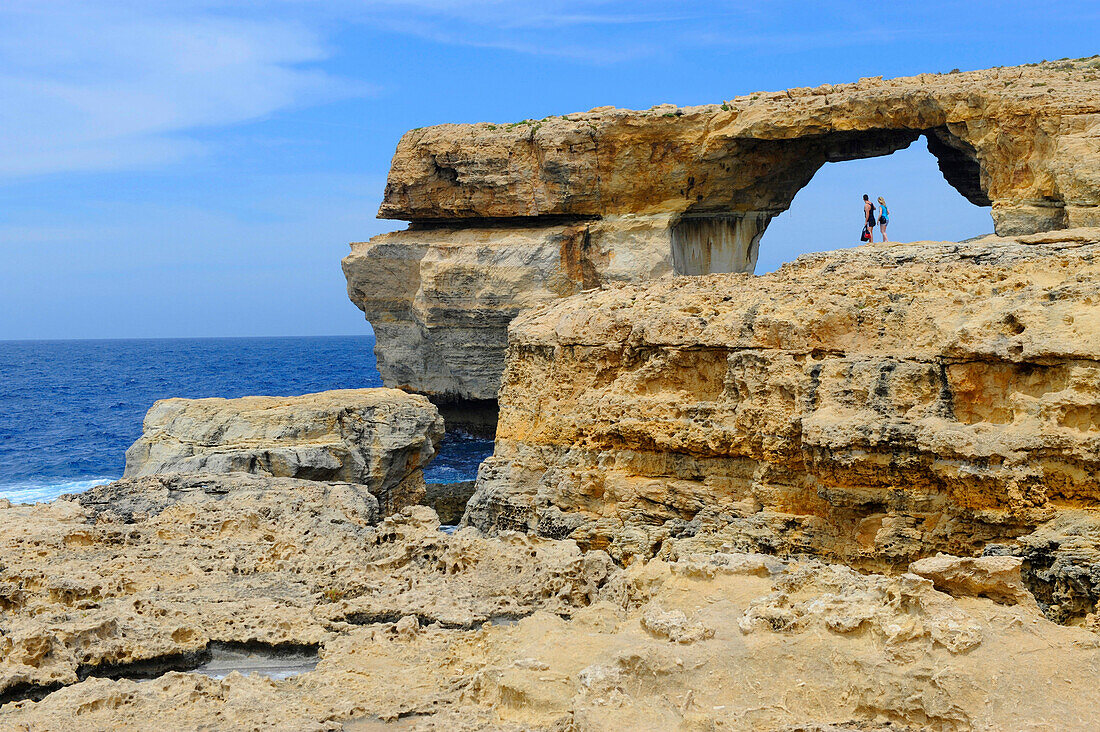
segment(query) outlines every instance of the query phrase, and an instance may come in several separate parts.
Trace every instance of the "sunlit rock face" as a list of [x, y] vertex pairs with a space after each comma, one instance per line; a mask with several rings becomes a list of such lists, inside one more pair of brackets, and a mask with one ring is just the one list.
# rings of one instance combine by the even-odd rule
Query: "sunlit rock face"
[[354, 245], [343, 263], [350, 299], [366, 312], [376, 335], [376, 360], [385, 384], [424, 393], [443, 403], [496, 399], [507, 341], [507, 326], [521, 309], [613, 282], [653, 281], [672, 274], [670, 215], [615, 216], [587, 222], [532, 226], [438, 227], [418, 228], [387, 234]]
[[585, 547], [607, 549], [621, 562], [660, 553], [668, 539], [689, 537], [701, 550], [729, 545], [741, 551], [818, 554], [873, 567], [893, 567], [938, 550], [968, 556], [1034, 529], [1063, 510], [1100, 506], [1100, 229], [1077, 230], [1011, 239], [864, 247], [806, 256], [768, 276], [714, 275], [603, 289], [522, 312], [511, 326], [495, 453], [483, 465], [464, 521], [487, 531], [522, 530], [575, 539]]
[[924, 135], [948, 182], [976, 205], [991, 205], [1000, 235], [1097, 224], [1099, 196], [1100, 76], [1092, 58], [1019, 67], [894, 79], [863, 79], [857, 83], [751, 94], [724, 103], [681, 108], [665, 105], [642, 111], [605, 108], [511, 125], [444, 125], [411, 131], [402, 138], [393, 162], [380, 216], [407, 220], [488, 218], [669, 212], [779, 214], [824, 163], [884, 155], [905, 147]]
[[723, 103], [680, 108], [668, 104], [641, 111], [604, 108], [512, 124], [440, 125], [406, 132], [395, 153], [379, 217], [412, 221], [410, 229], [356, 244], [344, 262], [350, 299], [363, 310], [376, 331], [379, 367], [385, 384], [425, 393], [441, 404], [494, 400], [500, 382], [508, 323], [522, 308], [612, 283], [642, 283], [673, 276], [753, 271], [762, 232], [825, 163], [887, 155], [922, 140], [937, 159], [946, 181], [977, 206], [990, 206], [996, 231], [1005, 236], [1100, 224], [1100, 76], [1093, 59], [960, 73], [937, 74], [750, 94]]

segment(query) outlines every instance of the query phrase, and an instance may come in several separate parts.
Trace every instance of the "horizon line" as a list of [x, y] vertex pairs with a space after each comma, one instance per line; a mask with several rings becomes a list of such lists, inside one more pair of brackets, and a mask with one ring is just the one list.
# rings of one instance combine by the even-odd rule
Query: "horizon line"
[[365, 337], [374, 338], [374, 333], [346, 334], [279, 335], [209, 336], [136, 336], [102, 337], [52, 338], [0, 338], [0, 344], [23, 343], [73, 342], [128, 341], [209, 340], [250, 340], [273, 339], [312, 338], [350, 338]]

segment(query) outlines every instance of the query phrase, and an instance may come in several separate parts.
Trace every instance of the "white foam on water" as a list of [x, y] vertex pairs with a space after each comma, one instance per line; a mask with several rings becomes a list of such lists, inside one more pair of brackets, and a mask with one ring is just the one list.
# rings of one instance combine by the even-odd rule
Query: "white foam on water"
[[0, 499], [7, 499], [14, 503], [35, 503], [53, 500], [64, 494], [75, 493], [80, 493], [97, 486], [106, 484], [118, 479], [113, 477], [99, 477], [95, 478], [57, 482], [30, 481], [6, 484], [0, 484]]

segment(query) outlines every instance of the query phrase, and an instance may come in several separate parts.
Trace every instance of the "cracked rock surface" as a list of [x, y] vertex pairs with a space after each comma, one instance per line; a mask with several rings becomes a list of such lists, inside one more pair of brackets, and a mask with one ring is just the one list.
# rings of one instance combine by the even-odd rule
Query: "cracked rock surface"
[[574, 544], [517, 536], [486, 540], [470, 530], [449, 537], [440, 532], [434, 511], [414, 506], [379, 523], [377, 501], [363, 485], [239, 475], [176, 474], [127, 479], [47, 504], [0, 508], [0, 698], [19, 698], [91, 675], [125, 673], [127, 668], [195, 666], [209, 643], [312, 648], [360, 624], [411, 616], [450, 627], [472, 627], [488, 620], [521, 617], [539, 609], [565, 613], [588, 602], [608, 574], [610, 561], [601, 553], [582, 554]]

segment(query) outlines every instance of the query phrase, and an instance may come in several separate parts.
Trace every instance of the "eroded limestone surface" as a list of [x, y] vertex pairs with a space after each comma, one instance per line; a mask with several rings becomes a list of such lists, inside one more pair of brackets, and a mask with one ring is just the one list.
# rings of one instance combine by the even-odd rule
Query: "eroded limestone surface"
[[[755, 730], [1095, 729], [1100, 692], [1094, 680], [1100, 668], [1100, 646], [1093, 632], [1051, 624], [1032, 607], [943, 594], [918, 575], [860, 575], [849, 568], [810, 561], [777, 562], [774, 558], [718, 553], [671, 562], [653, 561], [614, 571], [584, 606], [574, 606], [566, 617], [540, 609], [515, 623], [452, 629], [411, 618], [345, 629], [326, 638], [315, 670], [283, 681], [232, 673], [222, 680], [174, 671], [147, 683], [90, 679], [55, 692], [42, 701], [9, 704], [0, 711], [0, 727], [7, 729], [144, 729], [150, 719], [170, 729], [391, 730]], [[492, 548], [492, 540], [467, 538]]]
[[716, 275], [600, 290], [525, 311], [512, 323], [495, 452], [483, 465], [464, 521], [486, 530], [516, 529], [575, 539], [584, 547], [605, 548], [621, 562], [636, 556], [676, 556], [666, 540], [680, 538], [682, 546], [823, 555], [866, 566], [899, 567], [938, 550], [971, 557], [993, 542], [1019, 537], [1070, 508], [1089, 514], [1100, 505], [1100, 231], [1094, 229], [979, 242], [870, 246], [806, 256], [768, 276]]
[[363, 484], [378, 498], [383, 515], [419, 502], [425, 493], [423, 469], [433, 459], [444, 432], [443, 421], [435, 407], [424, 397], [390, 389], [333, 390], [293, 397], [250, 396], [236, 399], [168, 399], [157, 401], [145, 417], [142, 436], [127, 450], [125, 477], [184, 472], [224, 473], [240, 472], [323, 481], [339, 481]]
[[0, 516], [0, 699], [31, 695], [90, 676], [196, 666], [210, 643], [286, 648], [315, 647], [361, 624], [411, 615], [450, 627], [469, 627], [491, 619], [521, 617], [537, 609], [566, 613], [587, 602], [608, 573], [609, 559], [601, 553], [582, 555], [575, 544], [519, 536], [485, 540], [466, 532], [445, 536], [432, 510], [413, 506], [378, 523], [378, 502], [365, 486], [246, 475], [176, 474], [127, 479], [47, 504], [2, 507]]
[[718, 104], [679, 108], [668, 104], [641, 111], [604, 108], [512, 124], [440, 125], [406, 132], [394, 155], [380, 217], [412, 221], [410, 228], [355, 244], [343, 263], [350, 297], [375, 328], [379, 369], [385, 385], [406, 387], [451, 405], [495, 400], [503, 367], [507, 324], [523, 308], [607, 284], [649, 282], [673, 276], [753, 271], [763, 231], [824, 163], [890, 154], [923, 137], [948, 182], [975, 205], [990, 206], [996, 231], [1005, 236], [1100, 224], [1100, 57], [952, 74], [937, 74], [750, 94]]

